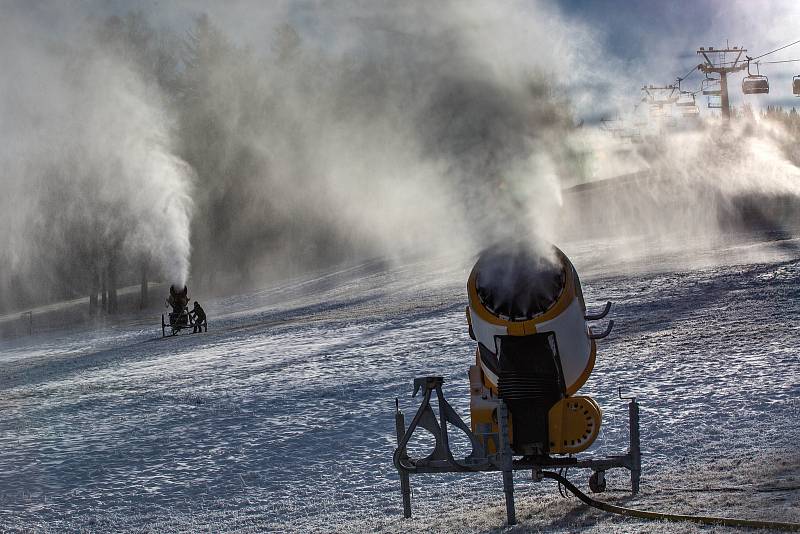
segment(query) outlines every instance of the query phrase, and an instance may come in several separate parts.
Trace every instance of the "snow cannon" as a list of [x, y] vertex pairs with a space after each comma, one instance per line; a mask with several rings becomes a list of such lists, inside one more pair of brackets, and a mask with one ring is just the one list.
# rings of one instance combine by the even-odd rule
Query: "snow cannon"
[[169, 336], [174, 336], [184, 329], [194, 328], [193, 320], [188, 308], [189, 297], [188, 296], [188, 288], [184, 285], [181, 290], [180, 286], [171, 285], [169, 289], [170, 295], [165, 301], [167, 306], [172, 308], [172, 311], [167, 314], [166, 321], [163, 313], [161, 317], [162, 337], [166, 337], [169, 330]]
[[179, 313], [183, 311], [187, 308], [189, 300], [188, 295], [188, 288], [184, 285], [182, 289], [180, 289], [174, 285], [171, 285], [169, 289], [170, 294], [166, 302], [172, 308], [174, 313]]
[[585, 451], [595, 440], [601, 425], [601, 410], [593, 398], [574, 395], [589, 377], [596, 360], [596, 340], [608, 336], [613, 326], [612, 320], [604, 332], [594, 333], [586, 321], [601, 319], [608, 314], [610, 303], [599, 314], [587, 315], [579, 277], [570, 260], [555, 246], [539, 252], [522, 244], [495, 246], [485, 251], [474, 266], [467, 285], [469, 304], [467, 311], [470, 337], [477, 342], [476, 362], [469, 370], [471, 398], [471, 429], [492, 453], [495, 447], [489, 438], [498, 432], [496, 415], [498, 400], [503, 399], [509, 410], [509, 437], [513, 453], [526, 456], [542, 456], [550, 453], [569, 454]]
[[[600, 430], [602, 411], [591, 397], [577, 395], [597, 364], [597, 342], [612, 333], [613, 321], [597, 332], [589, 323], [606, 318], [612, 305], [609, 301], [597, 313], [588, 313], [579, 277], [568, 257], [554, 245], [544, 244], [534, 247], [521, 243], [506, 243], [486, 249], [479, 257], [467, 281], [467, 320], [469, 335], [474, 342], [474, 364], [468, 368], [471, 422], [468, 426], [444, 397], [442, 376], [415, 377], [412, 397], [423, 391], [423, 399], [408, 428], [397, 398], [395, 416], [397, 444], [392, 460], [399, 473], [405, 518], [411, 516], [410, 475], [423, 473], [500, 471], [502, 475], [509, 524], [515, 524], [513, 472], [527, 469], [537, 481], [548, 478], [549, 469], [590, 469], [589, 487], [594, 493], [606, 490], [605, 471], [616, 467], [629, 469], [632, 494], [639, 491], [641, 464], [638, 403], [635, 398], [623, 398], [619, 387], [618, 398], [628, 401], [629, 427], [629, 452], [607, 457], [584, 457], [577, 455], [592, 446]], [[409, 455], [409, 444], [419, 428], [433, 435], [436, 444], [427, 456], [416, 458]], [[450, 447], [452, 427], [459, 430], [471, 449], [470, 454], [457, 459]], [[433, 408], [432, 397], [436, 396], [438, 416]]]

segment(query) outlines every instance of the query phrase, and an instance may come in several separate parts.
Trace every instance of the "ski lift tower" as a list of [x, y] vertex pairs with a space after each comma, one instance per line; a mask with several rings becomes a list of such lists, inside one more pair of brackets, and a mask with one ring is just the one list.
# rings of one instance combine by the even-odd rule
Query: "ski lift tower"
[[[727, 81], [727, 74], [741, 71], [747, 68], [747, 61], [742, 61], [742, 56], [747, 50], [741, 47], [734, 47], [719, 49], [711, 47], [706, 48], [702, 47], [696, 53], [702, 55], [706, 63], [698, 64], [698, 69], [706, 74], [713, 73], [719, 73], [721, 97], [721, 109], [724, 118], [729, 119], [731, 114]], [[728, 54], [735, 55], [734, 61], [727, 61]]]
[[676, 85], [658, 86], [650, 84], [642, 87], [643, 97], [642, 101], [648, 103], [649, 113], [649, 117], [656, 122], [659, 131], [663, 129], [665, 117], [665, 108], [669, 108], [678, 101], [679, 95], [679, 89]]
[[643, 95], [643, 101], [646, 101], [652, 109], [662, 110], [666, 106], [673, 104], [679, 99], [679, 86], [673, 85], [662, 86], [646, 85], [641, 88]]

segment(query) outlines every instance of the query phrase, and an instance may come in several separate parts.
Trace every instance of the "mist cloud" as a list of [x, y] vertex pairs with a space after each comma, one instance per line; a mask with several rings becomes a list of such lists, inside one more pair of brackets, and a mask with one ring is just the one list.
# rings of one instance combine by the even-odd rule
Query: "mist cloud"
[[4, 75], [0, 84], [2, 119], [0, 159], [3, 168], [0, 203], [2, 266], [2, 296], [8, 299], [25, 296], [40, 299], [71, 295], [70, 291], [96, 292], [109, 267], [148, 263], [152, 272], [169, 280], [184, 281], [188, 275], [190, 246], [189, 225], [191, 213], [191, 169], [174, 153], [171, 120], [159, 88], [148, 80], [109, 42], [101, 43], [97, 28], [89, 25], [58, 40], [31, 38], [43, 31], [38, 20], [20, 14], [3, 18], [0, 45]]
[[[1, 23], [4, 66], [0, 160], [4, 164], [0, 243], [0, 302], [31, 302], [31, 295], [79, 296], [95, 290], [99, 280], [114, 270], [121, 284], [133, 282], [139, 270], [156, 279], [219, 290], [364, 257], [451, 254], [467, 257], [498, 241], [555, 239], [582, 223], [564, 212], [562, 187], [593, 178], [646, 170], [653, 177], [639, 193], [623, 197], [632, 206], [638, 195], [693, 195], [699, 175], [709, 203], [716, 206], [750, 190], [794, 194], [795, 165], [786, 157], [786, 143], [765, 124], [732, 134], [744, 148], [728, 153], [711, 126], [655, 135], [656, 141], [620, 151], [617, 143], [580, 119], [629, 110], [641, 84], [657, 80], [649, 75], [681, 74], [684, 57], [636, 63], [606, 51], [604, 29], [550, 1], [349, 2], [176, 2], [154, 7], [148, 2], [73, 8], [15, 3]], [[620, 218], [627, 231], [667, 232], [674, 218]], [[686, 45], [687, 35], [659, 35], [659, 51]], [[758, 182], [758, 168], [773, 168], [771, 186]], [[736, 3], [730, 23], [736, 28], [748, 8]], [[713, 18], [719, 7], [715, 3], [699, 14]]]

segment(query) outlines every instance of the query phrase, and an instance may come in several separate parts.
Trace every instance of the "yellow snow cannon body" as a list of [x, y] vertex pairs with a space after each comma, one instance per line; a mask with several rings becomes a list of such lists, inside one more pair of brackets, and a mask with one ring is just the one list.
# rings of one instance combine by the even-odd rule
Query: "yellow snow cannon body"
[[601, 423], [601, 410], [592, 398], [575, 395], [588, 379], [595, 363], [597, 349], [595, 339], [607, 336], [614, 322], [601, 334], [593, 333], [586, 322], [604, 317], [610, 308], [610, 302], [600, 314], [587, 315], [579, 277], [572, 263], [556, 246], [546, 245], [537, 250], [523, 244], [493, 246], [482, 253], [472, 271], [467, 284], [468, 298], [467, 317], [470, 335], [477, 343], [475, 364], [469, 370], [471, 401], [471, 429], [491, 454], [497, 449], [492, 437], [498, 433], [497, 406], [501, 398], [509, 408], [509, 438], [514, 454], [533, 457], [551, 454], [573, 454], [587, 449], [597, 437]]
[[[470, 337], [476, 342], [475, 362], [469, 369], [471, 424], [467, 424], [445, 398], [443, 376], [419, 376], [414, 379], [412, 397], [422, 392], [422, 400], [408, 426], [396, 398], [395, 427], [397, 442], [392, 461], [399, 475], [404, 517], [411, 517], [411, 474], [501, 472], [509, 526], [515, 524], [514, 471], [528, 471], [535, 482], [556, 475], [546, 469], [591, 469], [588, 483], [592, 493], [606, 490], [606, 470], [617, 468], [629, 469], [632, 494], [639, 491], [641, 471], [639, 405], [635, 397], [623, 398], [619, 389], [620, 400], [628, 400], [629, 446], [627, 453], [602, 457], [578, 455], [596, 440], [601, 424], [601, 410], [593, 398], [576, 395], [592, 373], [597, 353], [596, 341], [610, 334], [613, 321], [601, 332], [594, 331], [588, 323], [606, 317], [612, 305], [609, 301], [599, 313], [587, 313], [577, 271], [561, 250], [550, 244], [505, 243], [486, 249], [478, 259], [467, 282], [468, 304], [466, 311]], [[416, 456], [408, 447], [420, 428], [434, 438], [434, 448], [425, 456]], [[460, 433], [470, 444], [470, 454], [456, 456], [450, 446], [452, 433]]]

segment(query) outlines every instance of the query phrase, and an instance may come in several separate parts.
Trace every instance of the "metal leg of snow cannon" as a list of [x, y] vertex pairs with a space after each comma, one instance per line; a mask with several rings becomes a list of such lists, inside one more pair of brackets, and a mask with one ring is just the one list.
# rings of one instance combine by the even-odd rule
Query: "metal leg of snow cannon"
[[[414, 380], [414, 396], [423, 388], [423, 400], [408, 428], [405, 428], [404, 418], [397, 400], [395, 419], [398, 444], [393, 457], [393, 462], [400, 475], [401, 489], [403, 495], [404, 517], [411, 517], [411, 499], [409, 474], [417, 473], [465, 472], [499, 470], [494, 460], [490, 463], [483, 445], [445, 399], [442, 390], [443, 377], [419, 377]], [[436, 440], [433, 452], [425, 458], [413, 459], [408, 456], [406, 448], [410, 439], [419, 426], [432, 434]], [[449, 447], [448, 423], [462, 430], [471, 442], [472, 450], [467, 457], [455, 460]], [[438, 420], [430, 404], [431, 396], [435, 391], [437, 396], [439, 413]], [[512, 469], [511, 449], [507, 447], [507, 469]]]
[[[394, 454], [393, 463], [399, 471], [409, 473], [458, 472], [494, 470], [489, 462], [483, 445], [445, 399], [441, 389], [443, 377], [421, 377], [414, 380], [414, 396], [424, 387], [423, 400], [413, 419], [400, 440]], [[435, 439], [435, 448], [429, 456], [419, 459], [410, 459], [406, 452], [406, 447], [411, 437], [419, 426], [431, 433]], [[449, 449], [448, 428], [447, 422], [463, 431], [471, 443], [472, 451], [467, 457], [456, 460]], [[437, 396], [439, 412], [438, 421], [430, 403], [432, 394], [435, 390]]]
[[[497, 446], [497, 453], [488, 455], [485, 447], [444, 398], [442, 391], [443, 377], [422, 377], [414, 379], [414, 397], [422, 388], [424, 393], [422, 402], [407, 429], [405, 428], [404, 419], [397, 402], [395, 418], [398, 444], [393, 457], [393, 462], [400, 475], [405, 517], [411, 517], [410, 475], [424, 473], [482, 472], [497, 471], [502, 473], [509, 526], [516, 523], [514, 497], [513, 470], [528, 470], [533, 472], [535, 480], [541, 480], [541, 470], [564, 467], [593, 470], [597, 490], [604, 490], [605, 471], [615, 468], [626, 468], [630, 470], [633, 493], [638, 492], [641, 469], [639, 422], [639, 409], [636, 400], [628, 397], [630, 422], [630, 449], [626, 454], [597, 458], [565, 457], [525, 457], [514, 459], [509, 438], [509, 413], [507, 405], [500, 399], [497, 410], [498, 432], [490, 437]], [[436, 442], [433, 452], [425, 458], [410, 458], [406, 448], [413, 434], [420, 426], [433, 435]], [[472, 445], [472, 452], [464, 458], [454, 458], [449, 448], [448, 423], [464, 431]], [[435, 391], [438, 400], [439, 418], [434, 412], [431, 405], [431, 397]]]
[[[411, 496], [409, 475], [407, 471], [398, 469], [400, 479], [403, 502], [404, 518], [411, 518]], [[401, 440], [406, 432], [403, 413], [399, 409], [399, 399], [396, 399], [396, 411], [395, 418], [398, 449], [402, 456], [406, 456], [404, 447], [400, 449]]]
[[503, 483], [506, 505], [508, 525], [516, 525], [513, 478], [513, 456], [508, 437], [508, 410], [506, 404], [500, 399], [497, 408], [499, 449], [498, 460], [498, 466], [502, 471]]
[[633, 494], [637, 494], [640, 488], [641, 462], [639, 407], [635, 397], [623, 397], [622, 392], [622, 388], [618, 388], [618, 395], [621, 400], [628, 400], [629, 416], [629, 451], [624, 457], [624, 466], [630, 470], [631, 488]]
[[639, 406], [634, 396], [629, 403], [630, 446], [629, 454], [631, 460], [630, 473], [632, 493], [636, 495], [639, 491], [641, 472], [641, 455], [640, 442], [639, 419]]

